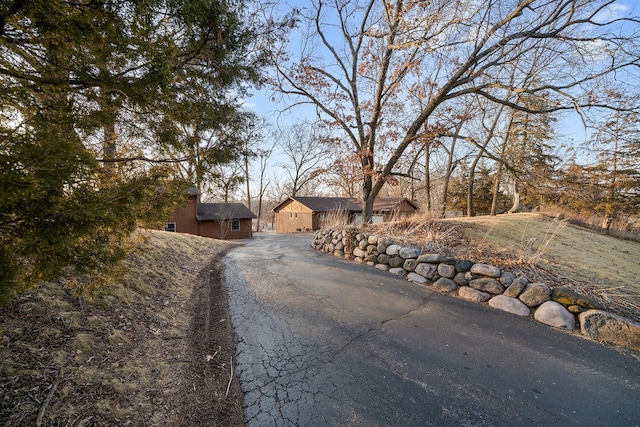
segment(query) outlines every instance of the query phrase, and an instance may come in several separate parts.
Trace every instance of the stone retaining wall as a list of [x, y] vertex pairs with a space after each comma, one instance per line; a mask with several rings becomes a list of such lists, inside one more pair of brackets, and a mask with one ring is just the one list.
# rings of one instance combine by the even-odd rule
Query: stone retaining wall
[[526, 277], [501, 270], [495, 266], [450, 258], [441, 254], [426, 254], [415, 246], [395, 244], [392, 240], [372, 234], [363, 233], [355, 229], [338, 230], [319, 230], [315, 233], [311, 246], [315, 249], [364, 264], [405, 278], [416, 283], [431, 286], [438, 291], [451, 294], [478, 303], [486, 303], [490, 306], [520, 316], [532, 316], [537, 321], [558, 328], [572, 331], [578, 328], [583, 335], [600, 342], [640, 351], [640, 323], [604, 311], [596, 300], [586, 295], [582, 295], [567, 287], [550, 287], [544, 283], [529, 282]]

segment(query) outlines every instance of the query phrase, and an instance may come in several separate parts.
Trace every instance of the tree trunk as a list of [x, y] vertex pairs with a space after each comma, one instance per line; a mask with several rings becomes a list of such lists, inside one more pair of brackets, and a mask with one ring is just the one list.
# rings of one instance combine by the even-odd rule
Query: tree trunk
[[104, 168], [109, 178], [114, 178], [117, 174], [116, 164], [114, 161], [117, 155], [117, 148], [115, 126], [114, 122], [111, 122], [103, 127], [103, 156], [105, 160]]
[[490, 216], [495, 216], [497, 211], [497, 207], [499, 191], [502, 172], [503, 164], [502, 162], [499, 162], [493, 189], [492, 203], [491, 206]]
[[244, 159], [245, 173], [246, 184], [247, 196], [247, 206], [250, 211], [251, 209], [251, 197], [250, 190], [249, 169], [249, 157], [248, 153], [245, 153]]
[[430, 178], [430, 146], [428, 142], [425, 146], [425, 200], [424, 205], [425, 213], [430, 212], [432, 208], [431, 203]]
[[[455, 167], [454, 162], [455, 148], [457, 140], [456, 136], [452, 141], [448, 156], [445, 174], [443, 184], [439, 210], [438, 215], [439, 218], [444, 218], [446, 214], [446, 207], [448, 195], [448, 188], [450, 180], [451, 175]], [[459, 134], [462, 124], [461, 122], [460, 125], [456, 127], [455, 134]]]
[[515, 179], [514, 178], [513, 195], [513, 205], [509, 210], [508, 212], [509, 214], [517, 212], [519, 210], [520, 200], [519, 184], [517, 180]]
[[363, 224], [367, 224], [371, 222], [373, 211], [373, 203], [378, 193], [373, 191], [373, 179], [372, 175], [373, 161], [373, 156], [367, 156], [362, 159], [363, 183], [363, 195], [362, 193], [363, 205], [362, 217]]

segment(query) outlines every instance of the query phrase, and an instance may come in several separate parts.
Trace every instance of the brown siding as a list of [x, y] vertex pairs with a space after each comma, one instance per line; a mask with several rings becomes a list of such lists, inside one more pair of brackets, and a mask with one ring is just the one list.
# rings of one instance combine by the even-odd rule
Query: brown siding
[[227, 240], [236, 239], [245, 239], [252, 238], [252, 224], [251, 219], [240, 219], [240, 229], [236, 231], [231, 230], [231, 221], [204, 221], [200, 223], [200, 236]]
[[231, 230], [231, 222], [227, 220], [225, 225], [221, 225], [220, 221], [208, 221], [198, 222], [196, 215], [196, 196], [190, 197], [186, 206], [177, 207], [174, 211], [170, 222], [176, 223], [176, 232], [190, 234], [219, 239], [243, 239], [252, 238], [252, 223], [251, 219], [244, 219], [238, 220], [240, 223], [240, 230], [236, 231]]
[[173, 216], [169, 222], [176, 222], [176, 232], [198, 235], [198, 223], [196, 217], [196, 196], [191, 196], [188, 201], [187, 205], [178, 207], [174, 211]]

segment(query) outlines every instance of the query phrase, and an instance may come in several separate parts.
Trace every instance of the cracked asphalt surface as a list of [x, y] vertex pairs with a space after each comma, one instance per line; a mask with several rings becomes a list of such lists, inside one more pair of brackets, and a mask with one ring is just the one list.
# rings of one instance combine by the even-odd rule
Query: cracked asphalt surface
[[245, 395], [244, 410], [247, 426], [418, 426], [583, 425], [640, 426], [640, 360], [637, 355], [624, 353], [535, 322], [446, 295], [365, 266], [358, 265], [310, 249], [311, 235], [259, 234], [227, 255], [225, 269], [231, 318], [238, 341], [235, 368]]

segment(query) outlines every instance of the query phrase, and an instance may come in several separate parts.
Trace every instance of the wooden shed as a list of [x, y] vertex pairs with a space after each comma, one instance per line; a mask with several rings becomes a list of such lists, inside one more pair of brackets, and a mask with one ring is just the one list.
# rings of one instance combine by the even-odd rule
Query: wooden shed
[[[288, 197], [274, 208], [275, 228], [276, 232], [286, 233], [306, 231], [314, 231], [321, 228], [323, 220], [330, 216], [343, 216], [344, 223], [362, 224], [362, 200], [355, 198], [313, 197], [296, 197]], [[405, 198], [381, 198], [374, 201], [372, 222], [379, 223], [399, 218], [410, 216], [416, 213], [418, 209], [414, 203]]]
[[165, 223], [164, 230], [191, 234], [200, 236], [226, 240], [252, 238], [252, 219], [257, 217], [242, 203], [197, 203], [197, 193], [191, 192], [186, 206], [176, 208], [170, 221]]

